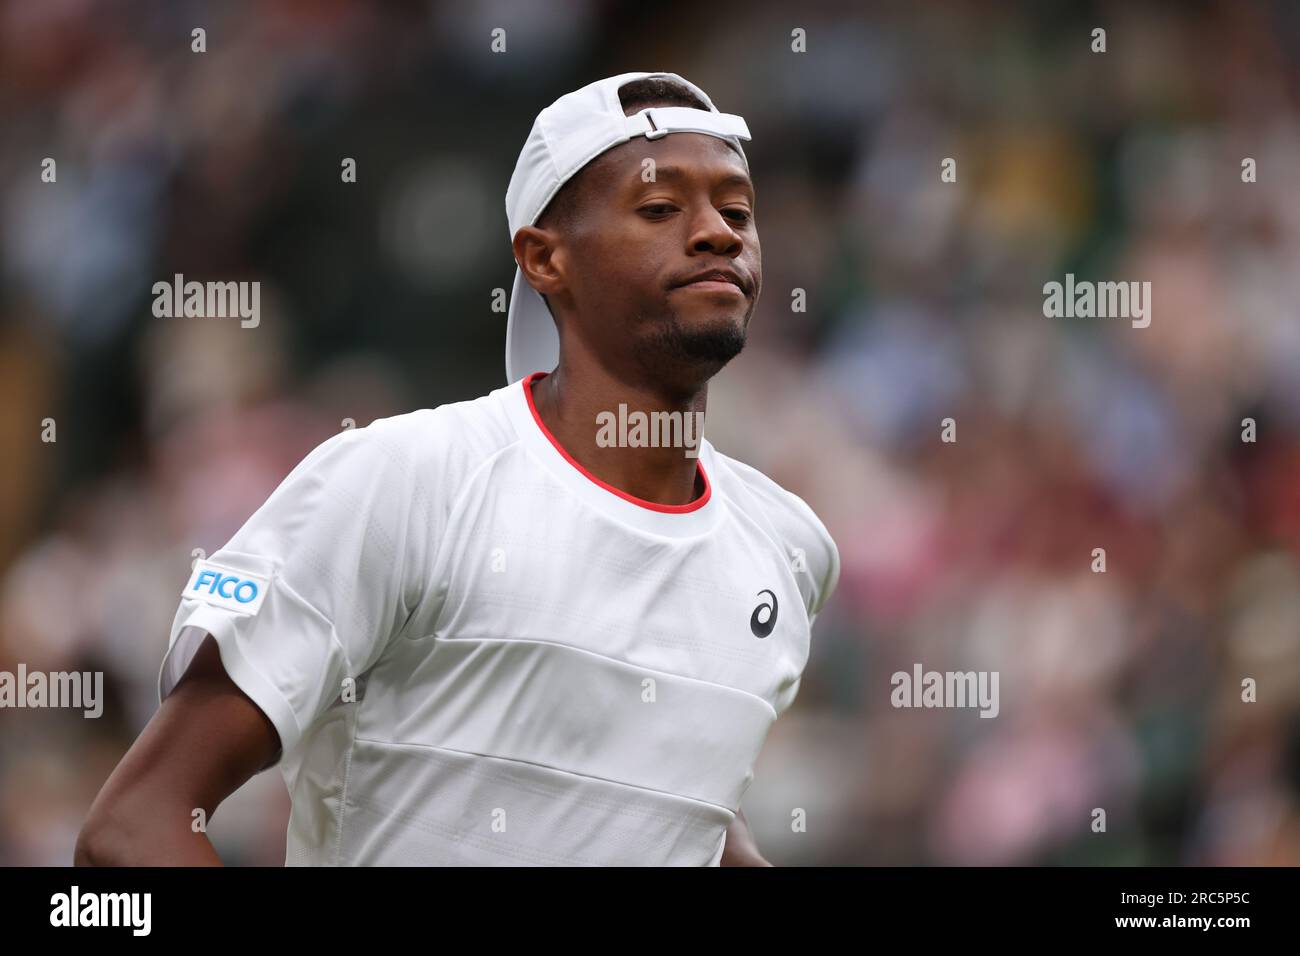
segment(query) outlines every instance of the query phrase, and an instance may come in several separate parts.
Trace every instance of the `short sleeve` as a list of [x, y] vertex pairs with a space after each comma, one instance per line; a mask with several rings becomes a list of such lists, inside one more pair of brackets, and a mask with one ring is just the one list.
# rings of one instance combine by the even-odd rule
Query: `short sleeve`
[[788, 506], [779, 512], [781, 538], [792, 568], [804, 605], [810, 629], [837, 587], [840, 575], [840, 557], [837, 545], [822, 521], [805, 501], [796, 495], [786, 492], [785, 497]]
[[834, 591], [838, 583], [840, 575], [840, 558], [837, 545], [819, 520], [816, 527], [819, 532], [817, 536], [818, 545], [814, 551], [816, 559], [809, 562], [808, 570], [812, 578], [813, 585], [808, 596], [807, 608], [810, 628]]
[[[794, 529], [786, 542], [787, 552], [793, 556], [793, 569], [807, 615], [810, 632], [818, 616], [837, 586], [840, 575], [840, 557], [835, 541], [817, 516], [802, 500], [792, 495], [796, 507], [790, 512], [799, 519], [791, 525]], [[778, 717], [787, 711], [798, 695], [803, 675], [778, 693], [774, 706]]]
[[427, 527], [427, 505], [410, 454], [386, 419], [327, 438], [302, 460], [228, 542], [206, 560], [197, 561], [182, 591], [159, 676], [159, 702], [175, 688], [207, 632], [215, 637], [228, 676], [264, 711], [280, 735], [281, 756], [294, 748], [311, 725], [342, 693], [345, 679], [361, 676], [378, 658], [418, 603], [428, 555], [418, 529]]

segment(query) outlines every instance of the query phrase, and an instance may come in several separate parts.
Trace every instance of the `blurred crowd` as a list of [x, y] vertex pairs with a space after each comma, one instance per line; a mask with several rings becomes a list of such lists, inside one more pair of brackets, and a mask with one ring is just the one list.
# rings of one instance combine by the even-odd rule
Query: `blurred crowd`
[[[108, 701], [99, 720], [71, 711], [0, 711], [0, 865], [65, 864], [93, 796], [157, 707], [157, 673], [190, 562], [219, 548], [309, 450], [343, 426], [480, 395], [503, 384], [504, 317], [490, 303], [513, 277], [503, 191], [535, 113], [565, 91], [627, 69], [678, 71], [749, 122], [765, 283], [746, 349], [710, 386], [709, 441], [806, 498], [833, 533], [843, 560], [838, 592], [819, 618], [798, 702], [773, 728], [743, 806], [762, 849], [777, 864], [1300, 864], [1300, 123], [1300, 8], [1287, 2], [908, 4], [714, 4], [705, 22], [693, 4], [236, 2], [129, 5], [91, 0], [11, 0], [0, 16], [0, 670], [103, 670]], [[216, 813], [210, 833], [228, 863], [281, 865], [289, 800], [277, 772], [259, 774]], [[173, 277], [261, 281], [262, 321], [154, 318], [150, 287]], [[924, 668], [1000, 673], [1000, 714], [891, 707], [891, 674]], [[1065, 277], [1152, 282], [1151, 323], [1043, 316], [1043, 284]], [[356, 159], [357, 182], [341, 182], [343, 159]], [[807, 52], [791, 52], [794, 29], [806, 30]], [[505, 29], [506, 52], [491, 52], [493, 29]]]

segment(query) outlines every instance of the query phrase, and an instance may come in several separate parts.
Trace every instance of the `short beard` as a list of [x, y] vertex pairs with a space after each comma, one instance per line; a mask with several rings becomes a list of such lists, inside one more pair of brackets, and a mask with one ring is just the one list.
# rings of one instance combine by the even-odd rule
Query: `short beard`
[[681, 323], [675, 314], [670, 313], [663, 322], [657, 323], [646, 337], [638, 342], [636, 352], [641, 365], [661, 379], [671, 379], [686, 373], [687, 377], [708, 380], [742, 351], [745, 344], [749, 313], [741, 327], [730, 323], [702, 328], [691, 328]]

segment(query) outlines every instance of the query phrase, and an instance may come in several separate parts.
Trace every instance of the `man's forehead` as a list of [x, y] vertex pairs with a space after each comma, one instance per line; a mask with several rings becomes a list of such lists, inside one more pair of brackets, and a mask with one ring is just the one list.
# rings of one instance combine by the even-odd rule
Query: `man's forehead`
[[713, 180], [722, 185], [735, 184], [754, 189], [743, 160], [732, 146], [721, 138], [707, 134], [678, 132], [653, 141], [638, 137], [604, 152], [589, 164], [593, 179], [624, 186], [631, 177], [641, 183], [644, 160], [653, 159], [656, 180], [672, 181], [696, 178]]

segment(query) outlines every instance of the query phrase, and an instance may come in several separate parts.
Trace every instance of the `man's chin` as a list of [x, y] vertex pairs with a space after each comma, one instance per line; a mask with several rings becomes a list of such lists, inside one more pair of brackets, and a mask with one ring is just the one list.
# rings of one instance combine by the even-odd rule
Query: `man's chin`
[[700, 318], [677, 316], [657, 329], [638, 349], [645, 365], [654, 369], [662, 376], [684, 374], [691, 378], [709, 378], [744, 350], [746, 338], [746, 317], [716, 316]]

